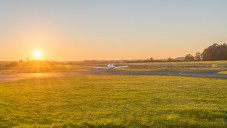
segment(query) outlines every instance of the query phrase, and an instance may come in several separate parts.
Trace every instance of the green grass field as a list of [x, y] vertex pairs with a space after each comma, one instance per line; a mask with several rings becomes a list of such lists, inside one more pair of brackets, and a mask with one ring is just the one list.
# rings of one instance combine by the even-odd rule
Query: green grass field
[[59, 72], [81, 72], [88, 71], [84, 68], [88, 68], [84, 66], [72, 65], [55, 64], [41, 63], [42, 64], [36, 63], [26, 63], [24, 64], [19, 64], [14, 66], [8, 67], [0, 68], [0, 74], [4, 74], [21, 73], [42, 73]]
[[[199, 71], [216, 70], [226, 70], [227, 68], [227, 61], [194, 61], [190, 62], [153, 62], [135, 63], [122, 63], [122, 65], [128, 65], [129, 67], [130, 68], [120, 69], [119, 70], [139, 71], [175, 71]], [[216, 65], [218, 67], [213, 67], [212, 65]]]
[[54, 128], [63, 127], [135, 127], [133, 128], [146, 127], [162, 128], [171, 127], [211, 127], [215, 128], [227, 126], [227, 80], [202, 78], [173, 77], [157, 76], [77, 76], [79, 77], [59, 78], [28, 79], [12, 82], [0, 83], [0, 128], [17, 127], [56, 127]]

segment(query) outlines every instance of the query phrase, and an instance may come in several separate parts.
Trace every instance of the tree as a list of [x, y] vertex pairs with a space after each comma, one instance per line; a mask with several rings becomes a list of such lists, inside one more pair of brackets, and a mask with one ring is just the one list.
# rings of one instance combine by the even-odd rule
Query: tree
[[193, 61], [194, 59], [193, 55], [189, 54], [188, 53], [185, 57], [185, 61]]
[[199, 52], [198, 51], [195, 55], [194, 60], [198, 61], [202, 60], [202, 54]]
[[23, 59], [21, 59], [20, 58], [19, 63], [23, 63]]
[[226, 43], [219, 45], [216, 43], [212, 45], [205, 49], [204, 50], [202, 54], [203, 61], [204, 60], [227, 60], [227, 45]]
[[29, 58], [26, 58], [27, 62], [31, 61], [29, 59]]
[[171, 58], [166, 59], [170, 62], [175, 61], [173, 60], [175, 59]]
[[153, 57], [152, 56], [149, 60], [152, 62], [153, 61], [154, 61]]

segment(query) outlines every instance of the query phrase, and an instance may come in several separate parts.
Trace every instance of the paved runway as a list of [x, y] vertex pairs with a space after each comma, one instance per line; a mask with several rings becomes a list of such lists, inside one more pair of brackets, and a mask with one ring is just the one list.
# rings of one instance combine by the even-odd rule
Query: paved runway
[[181, 71], [175, 72], [168, 71], [164, 72], [165, 71], [159, 72], [141, 71], [114, 71], [98, 70], [93, 70], [93, 69], [87, 72], [70, 72], [52, 73], [23, 73], [5, 74], [0, 74], [0, 82], [5, 82], [18, 80], [22, 79], [35, 78], [39, 78], [58, 77], [69, 77], [83, 75], [142, 75], [161, 76], [181, 76], [192, 77], [211, 78], [216, 78], [227, 79], [227, 75], [222, 74], [218, 74], [219, 71], [218, 70], [214, 71], [193, 71], [187, 71], [179, 72]]
[[180, 76], [193, 77], [210, 78], [218, 78], [227, 79], [227, 75], [223, 74], [218, 74], [218, 73], [220, 70], [201, 71], [115, 71], [111, 72], [105, 71], [100, 71], [96, 70], [94, 74], [105, 75], [144, 75], [161, 76]]

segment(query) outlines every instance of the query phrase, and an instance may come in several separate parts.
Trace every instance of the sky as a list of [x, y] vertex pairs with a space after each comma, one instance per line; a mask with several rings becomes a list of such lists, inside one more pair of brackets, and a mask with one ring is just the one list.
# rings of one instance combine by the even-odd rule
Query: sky
[[38, 50], [42, 51], [42, 60], [72, 61], [77, 60], [97, 60], [130, 59], [144, 59], [152, 57], [155, 59], [182, 57], [189, 53], [194, 55], [197, 52], [201, 52], [207, 47], [215, 43], [227, 43], [227, 0], [0, 0], [0, 60], [4, 61], [11, 60], [16, 60], [28, 58], [33, 59], [33, 51]]

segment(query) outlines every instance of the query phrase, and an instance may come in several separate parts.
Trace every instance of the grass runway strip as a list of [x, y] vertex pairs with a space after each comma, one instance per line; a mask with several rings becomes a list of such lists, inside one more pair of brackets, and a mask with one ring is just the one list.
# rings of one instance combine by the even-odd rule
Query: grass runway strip
[[0, 127], [60, 127], [148, 127], [227, 127], [227, 80], [203, 78], [194, 78], [166, 76], [76, 76], [78, 77], [58, 78], [36, 78], [4, 83], [0, 83]]

